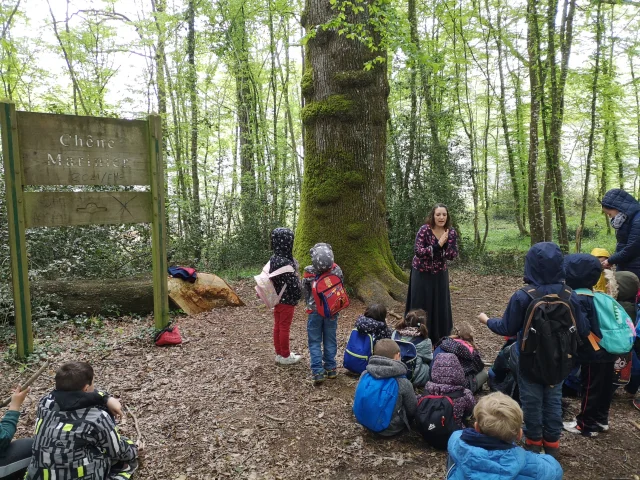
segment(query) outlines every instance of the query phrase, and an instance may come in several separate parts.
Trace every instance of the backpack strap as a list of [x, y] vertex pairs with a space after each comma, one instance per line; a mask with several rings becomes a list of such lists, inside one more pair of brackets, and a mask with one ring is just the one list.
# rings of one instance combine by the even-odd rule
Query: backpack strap
[[521, 288], [521, 290], [525, 292], [533, 301], [537, 300], [545, 296], [544, 294], [539, 291], [534, 287], [530, 286], [526, 286]]
[[270, 273], [268, 273], [269, 278], [273, 277], [278, 276], [284, 273], [292, 273], [296, 270], [290, 265], [286, 265]]
[[575, 289], [574, 291], [577, 295], [594, 297], [594, 293], [592, 290], [585, 288], [577, 288], [579, 289]]

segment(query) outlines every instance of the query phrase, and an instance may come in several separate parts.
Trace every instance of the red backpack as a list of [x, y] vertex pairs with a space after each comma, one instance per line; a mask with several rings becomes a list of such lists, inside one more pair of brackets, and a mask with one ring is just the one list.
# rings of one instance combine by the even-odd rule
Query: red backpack
[[336, 275], [331, 272], [336, 265], [334, 262], [330, 270], [316, 277], [312, 284], [312, 292], [318, 313], [325, 318], [330, 318], [336, 315], [340, 311], [349, 306], [349, 299], [341, 279]]

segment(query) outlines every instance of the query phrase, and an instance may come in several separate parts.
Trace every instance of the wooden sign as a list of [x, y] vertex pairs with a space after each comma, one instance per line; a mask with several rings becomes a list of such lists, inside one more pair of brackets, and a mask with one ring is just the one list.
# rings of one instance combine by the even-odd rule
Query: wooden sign
[[147, 122], [143, 121], [102, 118], [98, 121], [90, 117], [23, 112], [16, 112], [21, 157], [25, 185], [150, 185], [150, 177], [148, 159]]
[[26, 228], [100, 224], [150, 223], [152, 218], [151, 192], [97, 192], [93, 193], [73, 192], [24, 192]]
[[[25, 229], [33, 227], [53, 227], [69, 225], [151, 223], [151, 239], [154, 286], [154, 314], [156, 329], [163, 329], [168, 323], [168, 309], [164, 177], [161, 144], [161, 123], [158, 115], [150, 115], [147, 121], [133, 121], [104, 118], [17, 112], [13, 103], [0, 102], [0, 131], [2, 142], [15, 318], [17, 354], [22, 359], [33, 351], [33, 340]], [[149, 185], [150, 191], [118, 191], [114, 189], [101, 192], [24, 192], [24, 185], [108, 185], [112, 186]]]

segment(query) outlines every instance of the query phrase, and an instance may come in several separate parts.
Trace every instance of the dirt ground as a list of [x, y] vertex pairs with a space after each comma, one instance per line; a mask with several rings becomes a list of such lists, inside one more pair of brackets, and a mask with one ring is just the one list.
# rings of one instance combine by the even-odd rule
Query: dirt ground
[[[70, 323], [53, 333], [39, 331], [39, 349], [51, 360], [53, 367], [37, 381], [23, 409], [17, 436], [28, 436], [33, 428], [37, 400], [53, 386], [54, 366], [69, 360], [90, 360], [96, 371], [96, 384], [109, 390], [136, 414], [146, 446], [138, 479], [174, 480], [231, 478], [246, 479], [367, 479], [444, 478], [446, 455], [427, 446], [415, 432], [393, 439], [378, 439], [354, 422], [351, 409], [356, 380], [344, 374], [317, 387], [310, 380], [306, 339], [306, 318], [302, 305], [297, 308], [292, 330], [292, 349], [305, 357], [299, 365], [284, 367], [275, 365], [271, 337], [272, 317], [256, 300], [250, 280], [233, 284], [247, 307], [221, 309], [178, 321], [185, 342], [182, 346], [158, 348], [149, 340], [151, 320], [112, 320], [99, 327], [86, 329]], [[640, 430], [631, 421], [640, 422], [640, 414], [629, 401], [616, 397], [611, 410], [610, 432], [591, 439], [563, 433], [561, 462], [567, 479], [631, 479], [640, 474]], [[511, 293], [520, 286], [519, 278], [475, 275], [459, 269], [451, 273], [454, 322], [469, 320], [475, 325], [475, 316], [483, 310], [490, 315], [501, 313]], [[0, 394], [4, 397], [11, 385], [27, 378], [39, 366], [33, 363], [25, 372], [5, 355], [7, 346], [0, 345], [4, 360], [0, 366]], [[358, 315], [365, 309], [357, 300], [340, 317], [338, 362], [341, 366], [344, 345]], [[503, 340], [478, 324], [475, 337], [484, 359], [492, 362]], [[121, 433], [135, 439], [137, 435], [132, 417], [127, 416], [120, 424]], [[579, 407], [578, 400], [569, 400], [568, 421]]]

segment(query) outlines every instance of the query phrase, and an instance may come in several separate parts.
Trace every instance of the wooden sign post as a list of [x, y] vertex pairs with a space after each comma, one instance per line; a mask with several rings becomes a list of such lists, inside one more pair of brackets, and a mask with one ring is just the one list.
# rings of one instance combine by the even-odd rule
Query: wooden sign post
[[[24, 357], [33, 351], [31, 313], [25, 233], [25, 228], [76, 225], [140, 223], [152, 223], [152, 259], [154, 284], [154, 312], [156, 328], [164, 328], [168, 323], [166, 240], [164, 197], [164, 178], [161, 145], [161, 122], [158, 116], [150, 115], [146, 121], [33, 113], [16, 111], [12, 103], [0, 102], [0, 132], [2, 136], [15, 316], [17, 351], [19, 357]], [[24, 192], [26, 185], [67, 185], [150, 186], [150, 191], [58, 192]]]

